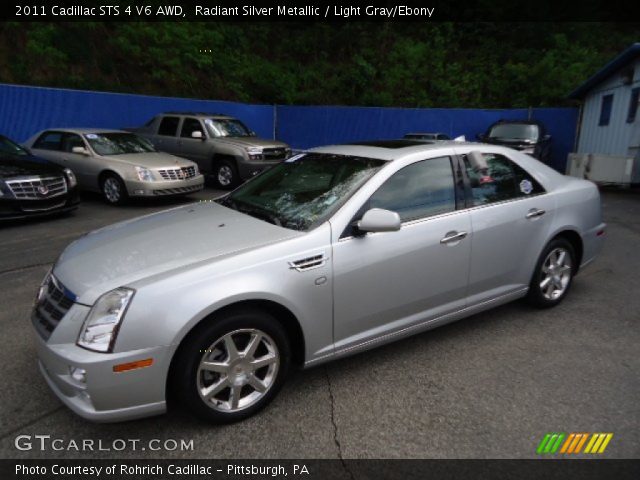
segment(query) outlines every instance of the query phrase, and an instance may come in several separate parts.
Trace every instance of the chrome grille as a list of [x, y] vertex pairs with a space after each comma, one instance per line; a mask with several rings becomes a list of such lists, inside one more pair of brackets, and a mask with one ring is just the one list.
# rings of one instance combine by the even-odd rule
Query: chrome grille
[[74, 303], [75, 296], [62, 285], [53, 275], [50, 275], [43, 286], [43, 292], [38, 300], [33, 313], [33, 322], [36, 329], [45, 340], [48, 339], [61, 320]]
[[263, 155], [265, 160], [283, 160], [287, 158], [287, 148], [264, 148], [263, 151]]
[[58, 177], [31, 177], [12, 180], [8, 180], [5, 182], [14, 196], [18, 199], [27, 199], [34, 200], [54, 197], [67, 193], [67, 184], [63, 176]]
[[158, 170], [159, 173], [164, 180], [184, 180], [192, 178], [196, 175], [196, 169], [193, 165], [189, 167], [186, 167], [170, 169], [164, 169]]

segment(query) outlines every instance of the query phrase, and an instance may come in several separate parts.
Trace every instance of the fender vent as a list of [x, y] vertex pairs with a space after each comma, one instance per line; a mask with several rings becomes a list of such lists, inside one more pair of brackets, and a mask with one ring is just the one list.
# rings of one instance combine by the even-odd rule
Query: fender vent
[[326, 263], [326, 259], [323, 254], [320, 254], [298, 260], [290, 262], [289, 263], [290, 268], [301, 272], [321, 267]]

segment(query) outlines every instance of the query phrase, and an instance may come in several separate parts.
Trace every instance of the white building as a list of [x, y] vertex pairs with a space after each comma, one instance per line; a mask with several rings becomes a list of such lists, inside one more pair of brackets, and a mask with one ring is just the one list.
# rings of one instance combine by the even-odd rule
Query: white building
[[568, 96], [581, 101], [576, 152], [569, 155], [568, 170], [569, 174], [604, 183], [640, 183], [640, 43], [634, 43], [587, 80]]

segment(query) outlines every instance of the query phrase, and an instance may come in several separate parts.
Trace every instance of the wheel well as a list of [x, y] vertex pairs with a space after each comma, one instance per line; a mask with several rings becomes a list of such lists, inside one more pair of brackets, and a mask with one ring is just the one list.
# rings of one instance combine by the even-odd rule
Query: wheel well
[[212, 171], [215, 166], [215, 165], [220, 162], [224, 160], [226, 160], [232, 163], [237, 169], [237, 162], [235, 157], [231, 155], [223, 154], [214, 154], [212, 158]]
[[233, 309], [245, 307], [249, 307], [266, 312], [270, 314], [279, 321], [286, 331], [290, 344], [293, 364], [297, 366], [303, 366], [305, 358], [305, 346], [303, 333], [297, 318], [289, 309], [276, 302], [265, 300], [247, 300], [228, 305], [217, 310], [211, 313], [194, 325], [181, 341], [172, 358], [169, 369], [166, 381], [166, 395], [168, 400], [172, 401], [172, 392], [170, 386], [171, 379], [173, 375], [173, 370], [175, 366], [175, 362], [191, 333], [208, 321], [214, 320], [216, 316]]
[[576, 274], [578, 270], [582, 261], [583, 253], [583, 245], [582, 240], [579, 234], [572, 230], [566, 230], [557, 234], [554, 238], [563, 238], [567, 240], [572, 246], [574, 250], [576, 257], [576, 264], [577, 262]]
[[118, 177], [118, 178], [122, 178], [121, 177], [117, 172], [110, 170], [104, 170], [99, 174], [98, 179], [98, 183], [100, 188], [102, 187], [102, 183], [107, 175], [114, 175]]

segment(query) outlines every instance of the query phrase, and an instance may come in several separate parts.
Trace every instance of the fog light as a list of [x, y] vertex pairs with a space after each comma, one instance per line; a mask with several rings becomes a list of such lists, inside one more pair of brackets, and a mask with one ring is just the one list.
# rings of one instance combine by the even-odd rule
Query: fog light
[[134, 195], [144, 195], [145, 191], [143, 190], [134, 190]]
[[81, 368], [77, 368], [72, 366], [69, 367], [70, 375], [75, 381], [84, 384], [86, 383], [86, 370]]

